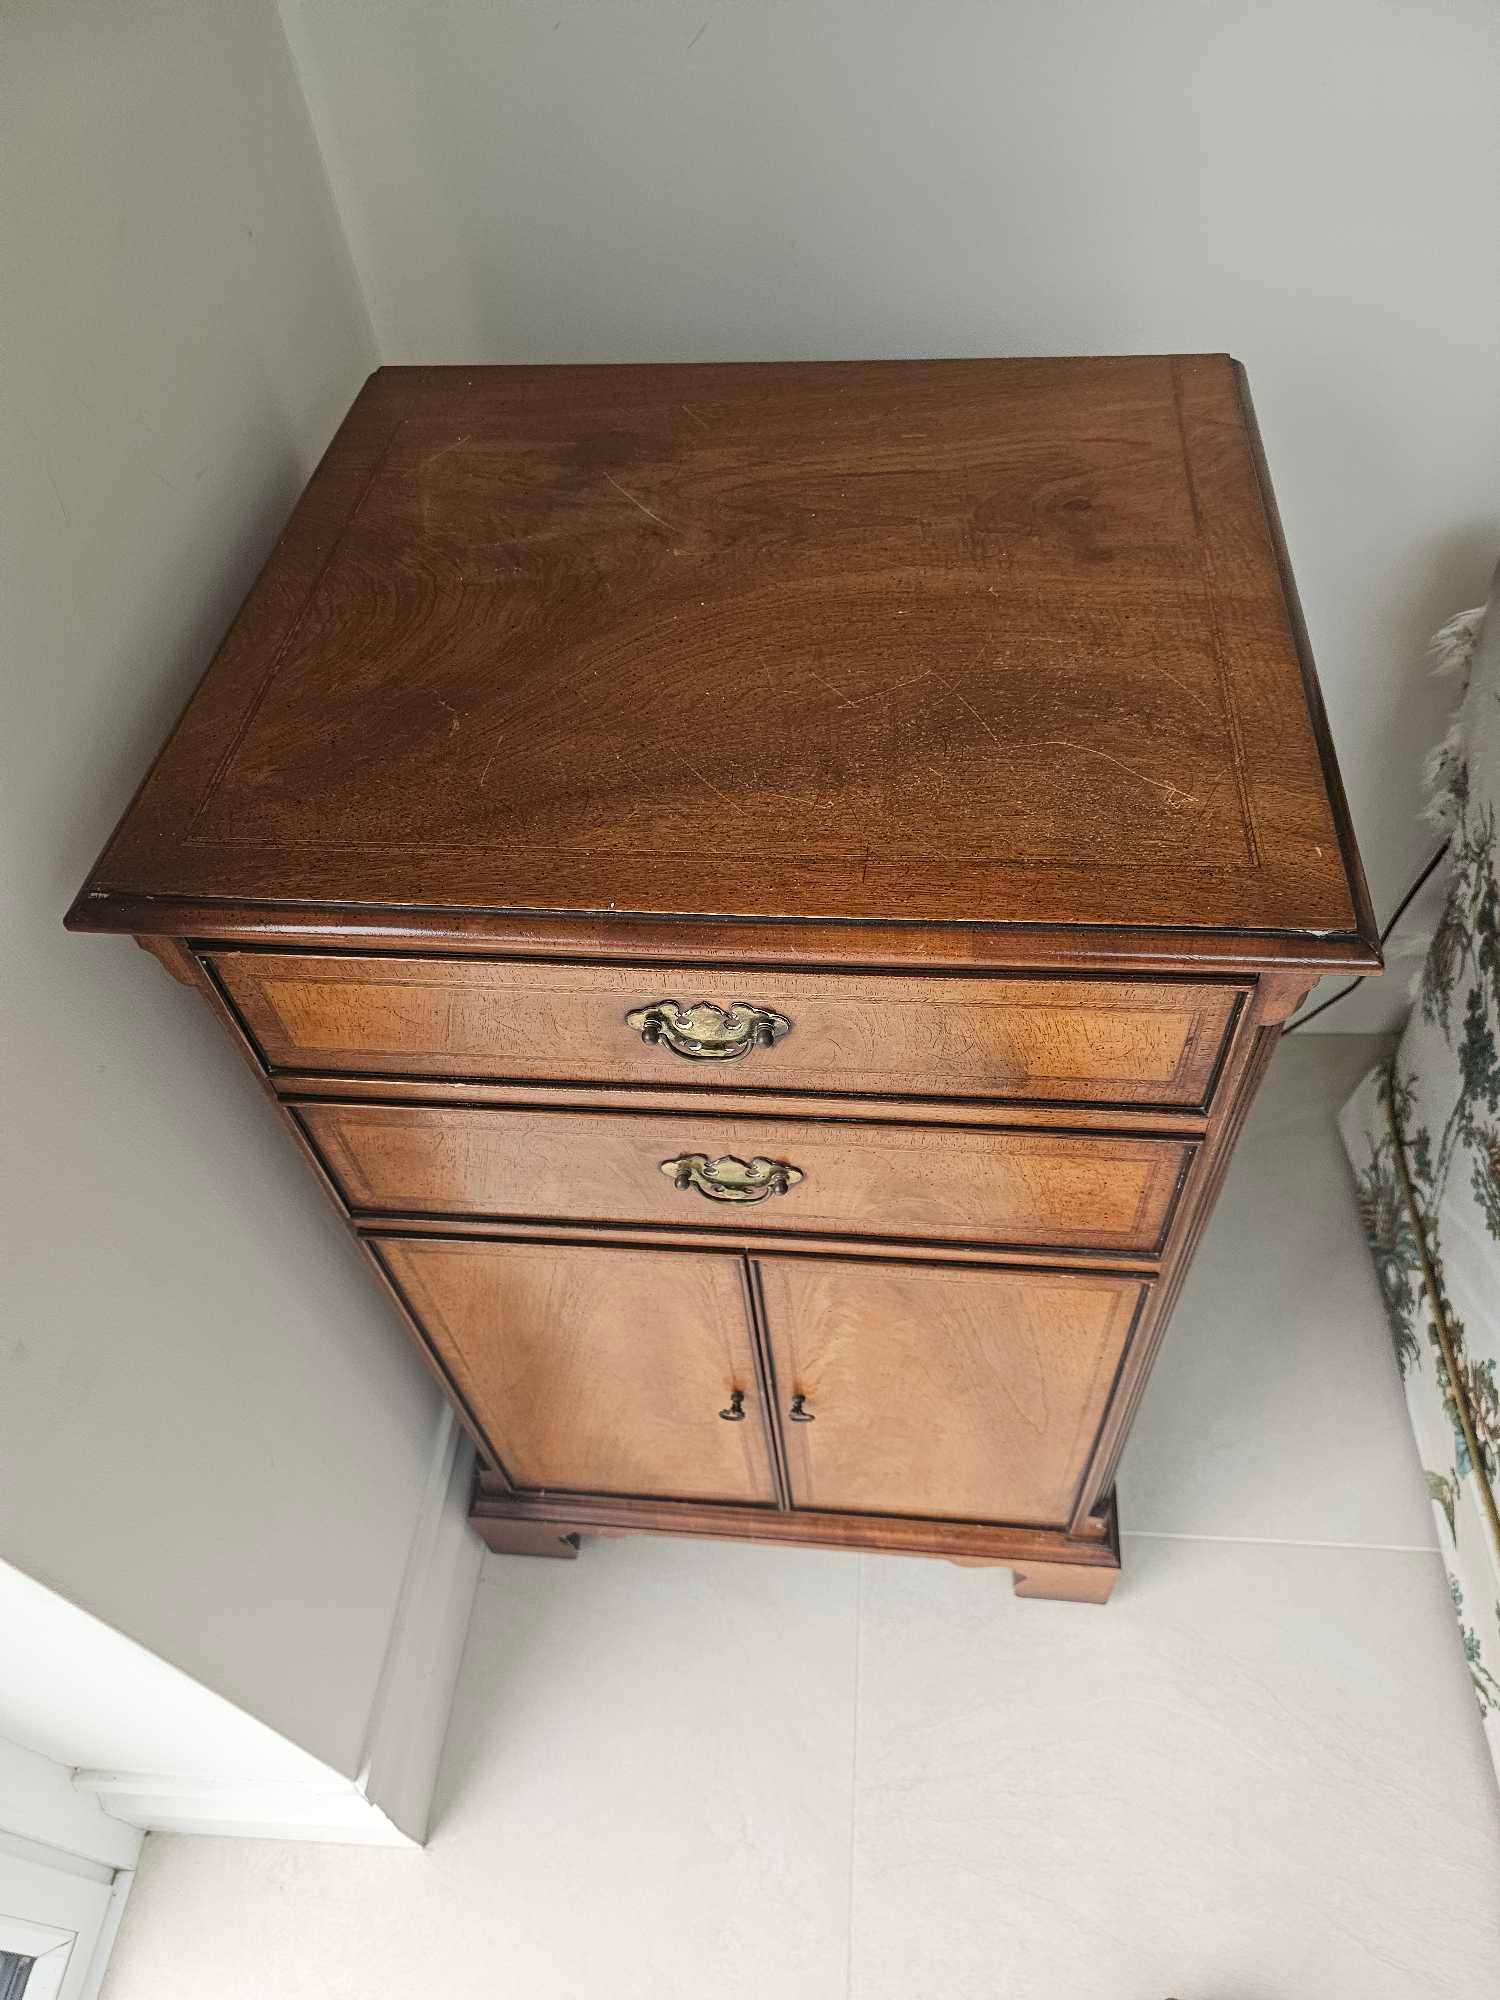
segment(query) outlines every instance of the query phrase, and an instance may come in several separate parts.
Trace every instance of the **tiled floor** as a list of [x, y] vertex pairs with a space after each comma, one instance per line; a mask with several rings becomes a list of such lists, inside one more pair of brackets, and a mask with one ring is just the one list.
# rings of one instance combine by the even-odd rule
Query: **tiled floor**
[[438, 1828], [426, 1854], [152, 1837], [105, 2000], [507, 2000], [1283, 2000], [1492, 2000], [1500, 1973], [1500, 1803], [1482, 1743], [1331, 1113], [1371, 1053], [1356, 1037], [1301, 1036], [1282, 1050], [1158, 1370], [1122, 1485], [1128, 1574], [1108, 1609], [1016, 1601], [1004, 1575], [921, 1562], [647, 1542], [593, 1543], [577, 1565], [492, 1561], [482, 1584], [441, 1784]]

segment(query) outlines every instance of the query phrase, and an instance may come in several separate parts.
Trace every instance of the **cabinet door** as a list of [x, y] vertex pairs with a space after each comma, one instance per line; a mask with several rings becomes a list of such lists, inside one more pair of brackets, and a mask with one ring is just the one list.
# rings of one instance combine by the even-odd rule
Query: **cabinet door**
[[510, 1479], [518, 1488], [773, 1504], [776, 1494], [740, 1263], [734, 1256], [570, 1245], [376, 1238], [379, 1255]]
[[1068, 1520], [1145, 1287], [1137, 1277], [770, 1258], [759, 1263], [793, 1502], [806, 1508], [1061, 1526]]

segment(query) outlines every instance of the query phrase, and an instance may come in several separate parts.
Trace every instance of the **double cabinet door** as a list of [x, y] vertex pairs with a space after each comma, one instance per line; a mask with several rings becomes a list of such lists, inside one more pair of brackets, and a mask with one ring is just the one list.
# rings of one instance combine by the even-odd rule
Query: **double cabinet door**
[[516, 1491], [604, 1495], [1062, 1527], [1069, 1522], [1148, 1283], [1142, 1276], [906, 1261], [415, 1236], [368, 1239]]

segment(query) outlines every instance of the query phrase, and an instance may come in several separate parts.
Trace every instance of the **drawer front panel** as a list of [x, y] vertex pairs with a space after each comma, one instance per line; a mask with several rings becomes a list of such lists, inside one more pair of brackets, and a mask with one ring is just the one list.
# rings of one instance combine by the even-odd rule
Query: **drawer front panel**
[[329, 1073], [711, 1086], [785, 1092], [1101, 1104], [1189, 1109], [1205, 1105], [1234, 1017], [1240, 990], [1226, 985], [1088, 980], [829, 974], [300, 956], [224, 951], [212, 962], [271, 1069]]
[[1161, 1244], [1192, 1145], [1178, 1140], [898, 1125], [564, 1113], [304, 1102], [296, 1111], [354, 1211], [441, 1214], [733, 1229], [737, 1233], [855, 1234], [904, 1240], [1151, 1253]]
[[736, 1258], [628, 1249], [378, 1238], [377, 1252], [511, 1481], [523, 1491], [560, 1490], [776, 1505], [766, 1414], [760, 1402], [747, 1306]]
[[1105, 1413], [1110, 1388], [1147, 1288], [1139, 1280], [1068, 1273], [1018, 1273], [888, 1264], [855, 1267], [814, 1258], [767, 1258], [759, 1263], [793, 1503], [805, 1508], [1056, 1526], [1066, 1526]]

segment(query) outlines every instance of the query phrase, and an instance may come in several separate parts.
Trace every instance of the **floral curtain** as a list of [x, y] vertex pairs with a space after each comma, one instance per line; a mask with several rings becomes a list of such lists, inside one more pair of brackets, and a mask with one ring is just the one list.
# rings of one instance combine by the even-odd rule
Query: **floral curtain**
[[1500, 612], [1494, 592], [1489, 606], [1452, 622], [1434, 641], [1439, 670], [1468, 677], [1453, 727], [1428, 767], [1431, 817], [1448, 833], [1450, 885], [1439, 925], [1426, 957], [1410, 1018], [1393, 1057], [1366, 1078], [1340, 1117], [1448, 1572], [1463, 1647], [1495, 1763], [1500, 1774], [1500, 1241], [1500, 882], [1497, 878], [1497, 813], [1500, 809]]

